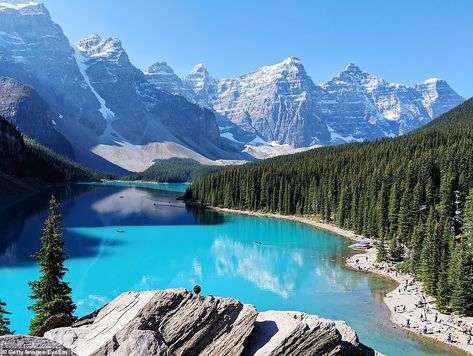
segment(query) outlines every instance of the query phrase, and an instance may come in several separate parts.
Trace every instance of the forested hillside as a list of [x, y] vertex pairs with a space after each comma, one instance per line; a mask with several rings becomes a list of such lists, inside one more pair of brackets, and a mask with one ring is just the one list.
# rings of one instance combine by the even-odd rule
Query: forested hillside
[[[8, 122], [0, 116], [0, 173], [27, 181], [29, 184], [42, 183], [57, 183], [78, 180], [91, 180], [99, 178], [99, 173], [93, 171], [82, 167], [34, 141], [23, 136], [14, 125]], [[6, 189], [6, 184], [0, 186], [0, 194]]]
[[127, 177], [123, 177], [124, 180], [135, 180], [150, 181], [176, 183], [188, 182], [208, 175], [214, 173], [219, 172], [226, 168], [225, 166], [218, 166], [204, 165], [192, 159], [180, 158], [171, 158], [169, 159], [163, 159], [155, 160], [153, 165], [144, 171]]
[[467, 313], [473, 313], [473, 98], [424, 127], [399, 138], [317, 149], [290, 156], [279, 157], [230, 169], [218, 174], [214, 174], [194, 182], [187, 192], [187, 197], [215, 206], [291, 214], [316, 215], [339, 226], [378, 240], [379, 258], [402, 261], [401, 266], [423, 281], [427, 292], [438, 297], [438, 304], [441, 309]]

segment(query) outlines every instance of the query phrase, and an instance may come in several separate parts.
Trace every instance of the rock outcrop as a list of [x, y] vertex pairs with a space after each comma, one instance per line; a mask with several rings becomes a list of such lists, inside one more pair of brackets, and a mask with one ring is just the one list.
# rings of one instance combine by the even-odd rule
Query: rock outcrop
[[254, 306], [241, 303], [234, 299], [209, 296], [202, 297], [184, 289], [171, 289], [162, 291], [130, 292], [124, 293], [100, 310], [81, 319], [70, 327], [59, 328], [46, 332], [44, 337], [59, 343], [79, 355], [210, 355], [214, 356], [243, 355], [370, 355], [376, 353], [359, 342], [355, 332], [343, 322], [336, 322], [297, 312], [268, 312], [258, 313]]
[[360, 343], [356, 334], [344, 321], [334, 321], [299, 312], [279, 311], [269, 311], [259, 313], [253, 332], [247, 342], [247, 346], [245, 350], [245, 355], [263, 356], [308, 355], [376, 355], [375, 351]]
[[33, 336], [20, 335], [16, 336], [6, 336], [0, 337], [0, 355], [50, 355], [73, 356], [77, 355], [75, 353], [56, 342], [46, 338], [37, 337]]

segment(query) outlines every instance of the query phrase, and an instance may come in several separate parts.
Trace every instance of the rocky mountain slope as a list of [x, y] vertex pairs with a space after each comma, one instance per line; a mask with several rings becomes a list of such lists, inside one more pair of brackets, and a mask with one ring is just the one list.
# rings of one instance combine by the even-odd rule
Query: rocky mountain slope
[[155, 86], [174, 93], [178, 93], [199, 104], [214, 110], [220, 120], [222, 137], [254, 146], [274, 146], [288, 144], [294, 147], [306, 147], [316, 145], [327, 145], [397, 136], [421, 126], [464, 101], [443, 79], [428, 79], [424, 83], [411, 86], [389, 83], [383, 79], [363, 71], [352, 62], [338, 75], [319, 85], [314, 84], [300, 60], [294, 57], [289, 57], [280, 63], [260, 68], [253, 72], [236, 78], [214, 78], [200, 63], [182, 81], [165, 82], [154, 81]]
[[11, 78], [5, 77], [0, 77], [0, 115], [20, 129], [22, 133], [30, 137], [34, 137], [40, 143], [58, 152], [68, 156], [72, 156], [72, 147], [62, 134], [55, 130], [55, 119], [47, 104], [38, 94], [35, 90]]
[[[343, 322], [329, 320], [297, 312], [283, 312], [273, 311], [258, 313], [254, 306], [241, 303], [234, 299], [209, 296], [202, 297], [183, 289], [172, 289], [161, 291], [133, 292], [124, 293], [102, 308], [91, 314], [80, 319], [70, 327], [57, 328], [46, 332], [44, 337], [66, 347], [76, 354], [83, 355], [227, 355], [375, 355], [374, 351], [359, 342], [355, 332]], [[1, 342], [8, 342], [9, 338], [2, 338]]]

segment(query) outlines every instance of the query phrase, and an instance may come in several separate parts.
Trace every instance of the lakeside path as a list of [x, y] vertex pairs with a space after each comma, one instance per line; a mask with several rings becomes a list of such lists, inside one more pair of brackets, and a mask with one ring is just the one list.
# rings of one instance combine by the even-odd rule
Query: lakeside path
[[[348, 267], [358, 270], [377, 274], [392, 279], [400, 285], [382, 299], [390, 311], [391, 321], [396, 325], [410, 331], [460, 349], [473, 355], [473, 336], [471, 345], [467, 345], [468, 337], [463, 331], [465, 327], [473, 329], [473, 317], [461, 317], [439, 313], [435, 308], [435, 299], [422, 293], [422, 284], [409, 275], [396, 272], [393, 267], [385, 263], [376, 263], [377, 252], [374, 247], [364, 252], [348, 257], [346, 263]], [[213, 210], [259, 217], [266, 217], [282, 219], [306, 224], [316, 228], [334, 233], [354, 241], [361, 241], [364, 237], [351, 231], [342, 229], [333, 225], [319, 222], [308, 217], [288, 216], [279, 214], [248, 211], [212, 207]], [[420, 308], [416, 306], [420, 299], [426, 302], [426, 308]], [[448, 334], [452, 335], [453, 343], [447, 343]], [[410, 319], [410, 328], [407, 328], [407, 319]], [[428, 334], [423, 334], [426, 326]], [[437, 322], [434, 321], [437, 313]]]

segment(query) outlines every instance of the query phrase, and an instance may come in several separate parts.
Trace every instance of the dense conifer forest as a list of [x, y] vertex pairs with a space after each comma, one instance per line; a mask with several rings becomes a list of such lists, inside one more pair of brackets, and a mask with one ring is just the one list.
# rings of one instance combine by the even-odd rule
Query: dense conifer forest
[[124, 180], [136, 180], [162, 182], [176, 183], [189, 182], [213, 173], [219, 172], [226, 168], [223, 166], [204, 165], [192, 159], [180, 158], [172, 158], [170, 159], [165, 159], [155, 160], [153, 166], [152, 166], [144, 171], [130, 176], [123, 177]]
[[0, 116], [0, 171], [4, 173], [15, 177], [33, 179], [42, 181], [55, 183], [82, 180], [93, 180], [98, 179], [103, 176], [101, 173], [85, 168], [74, 162], [39, 144], [35, 141], [23, 136], [15, 126], [4, 119]]
[[289, 214], [311, 215], [377, 240], [379, 259], [399, 261], [398, 267], [407, 270], [424, 283], [425, 290], [436, 297], [440, 310], [469, 314], [473, 313], [473, 98], [422, 128], [398, 138], [320, 148], [290, 156], [284, 156], [236, 167], [196, 180], [188, 190], [185, 196], [213, 206]]

